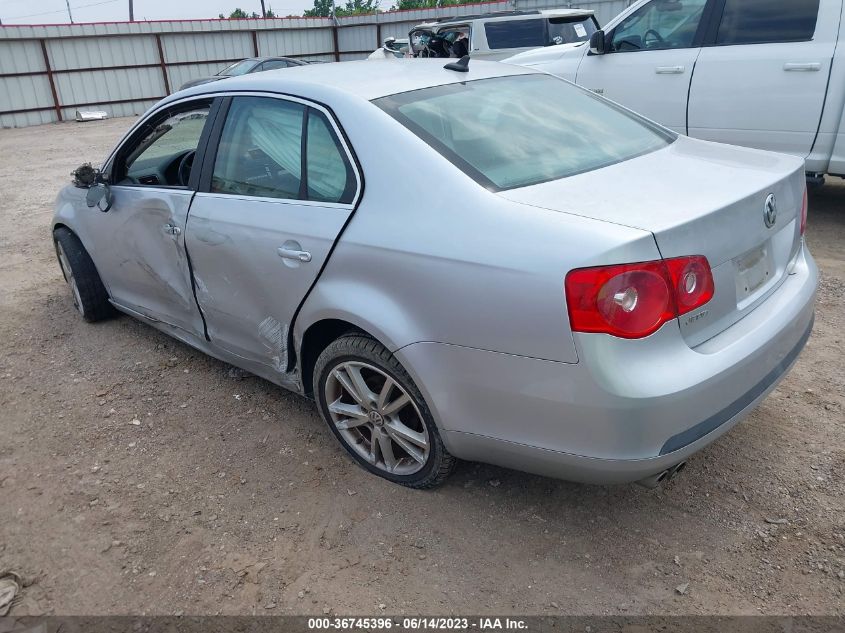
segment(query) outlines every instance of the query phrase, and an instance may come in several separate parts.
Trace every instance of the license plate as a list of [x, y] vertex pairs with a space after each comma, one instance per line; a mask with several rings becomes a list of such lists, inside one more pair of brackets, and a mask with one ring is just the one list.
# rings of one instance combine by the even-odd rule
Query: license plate
[[739, 302], [753, 294], [767, 283], [772, 277], [772, 270], [770, 252], [767, 245], [762, 245], [734, 259], [736, 270], [736, 284], [737, 298]]

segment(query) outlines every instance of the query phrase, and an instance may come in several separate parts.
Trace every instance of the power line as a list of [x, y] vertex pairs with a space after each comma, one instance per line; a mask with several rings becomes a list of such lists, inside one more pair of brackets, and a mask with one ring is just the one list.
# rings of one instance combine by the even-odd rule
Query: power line
[[[33, 17], [37, 17], [46, 15], [50, 15], [60, 13], [64, 13], [68, 10], [66, 9], [57, 10], [44, 12], [6, 18], [7, 20], [15, 20]], [[72, 10], [76, 10], [118, 2], [120, 0], [104, 0], [104, 1], [71, 7]]]

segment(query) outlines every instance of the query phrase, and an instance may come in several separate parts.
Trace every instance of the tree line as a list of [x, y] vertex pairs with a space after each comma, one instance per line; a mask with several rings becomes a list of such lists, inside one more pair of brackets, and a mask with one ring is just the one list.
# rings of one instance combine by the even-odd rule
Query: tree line
[[[373, 13], [381, 11], [380, 0], [334, 0], [313, 0], [313, 8], [304, 10], [303, 17], [330, 17], [334, 7], [334, 14], [338, 17]], [[387, 10], [403, 10], [455, 6], [478, 1], [479, 0], [396, 0], [394, 5]], [[269, 18], [280, 17], [269, 7], [263, 10], [264, 15], [254, 12], [248, 12], [238, 7], [227, 16], [219, 14], [220, 19], [230, 18], [234, 19], [251, 18], [255, 19], [263, 17]], [[286, 16], [290, 17], [301, 17], [299, 16]]]

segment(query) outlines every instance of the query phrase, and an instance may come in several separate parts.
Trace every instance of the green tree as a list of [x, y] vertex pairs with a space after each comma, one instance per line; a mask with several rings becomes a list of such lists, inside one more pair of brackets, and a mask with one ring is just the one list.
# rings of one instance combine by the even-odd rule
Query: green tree
[[[346, 0], [345, 4], [341, 4], [336, 0], [335, 15], [339, 17], [343, 16], [373, 13], [379, 11], [379, 0]], [[332, 0], [314, 0], [314, 7], [303, 12], [305, 17], [330, 17], [332, 13]]]
[[363, 14], [374, 13], [379, 10], [379, 0], [347, 0], [345, 9], [348, 14]]
[[268, 7], [266, 11], [266, 18], [273, 18], [277, 17], [276, 15], [273, 11], [271, 7]]
[[465, 4], [473, 3], [477, 0], [397, 0], [395, 6], [391, 9], [395, 10], [418, 9], [440, 7], [455, 6]]
[[[240, 8], [237, 8], [233, 11], [232, 11], [228, 17], [230, 19], [257, 18], [261, 17], [257, 13], [253, 12], [252, 14], [249, 14]], [[219, 19], [227, 19], [223, 14], [219, 14]]]
[[394, 8], [394, 9], [399, 10], [419, 9], [437, 7], [437, 0], [398, 0]]
[[314, 0], [312, 9], [309, 9], [304, 12], [304, 17], [330, 17], [332, 10], [332, 0]]

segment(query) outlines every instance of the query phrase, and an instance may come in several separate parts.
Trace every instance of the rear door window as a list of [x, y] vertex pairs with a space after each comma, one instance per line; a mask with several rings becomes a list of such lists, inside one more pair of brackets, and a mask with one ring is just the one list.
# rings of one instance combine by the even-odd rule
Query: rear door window
[[727, 45], [782, 42], [807, 41], [811, 40], [815, 30], [820, 0], [726, 0], [725, 6], [716, 40], [716, 45]]
[[357, 180], [351, 163], [327, 117], [321, 111], [297, 102], [267, 97], [235, 97], [231, 105], [221, 136], [213, 169], [210, 192], [293, 200], [307, 200], [335, 203], [351, 203], [357, 190]]
[[309, 200], [337, 203], [350, 203], [354, 196], [357, 184], [351, 164], [333, 128], [324, 114], [315, 109], [309, 109], [308, 115], [306, 156], [307, 196]]
[[233, 100], [222, 133], [212, 175], [211, 192], [288, 199], [299, 199], [302, 179], [302, 137], [305, 106], [298, 103], [272, 98], [240, 97]]
[[524, 20], [511, 20], [495, 22], [487, 22], [484, 26], [488, 43], [489, 49], [497, 49], [531, 47], [537, 47], [544, 46], [546, 42], [545, 24], [543, 19], [528, 19]]

